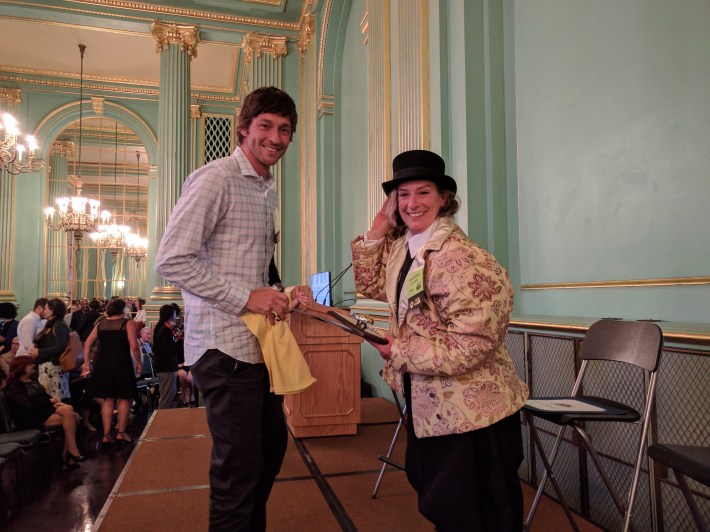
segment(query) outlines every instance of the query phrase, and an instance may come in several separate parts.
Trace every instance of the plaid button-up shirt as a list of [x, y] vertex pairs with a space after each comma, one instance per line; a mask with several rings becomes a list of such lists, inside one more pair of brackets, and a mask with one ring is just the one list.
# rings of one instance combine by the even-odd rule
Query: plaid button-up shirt
[[209, 349], [217, 349], [238, 360], [250, 363], [264, 362], [258, 342], [249, 331], [240, 316], [252, 290], [267, 286], [269, 264], [274, 252], [274, 217], [278, 204], [274, 178], [270, 173], [263, 178], [257, 175], [239, 146], [231, 156], [216, 160], [198, 169], [188, 177], [162, 237], [156, 259], [156, 272], [181, 289], [186, 311], [185, 322], [185, 364], [192, 365]]

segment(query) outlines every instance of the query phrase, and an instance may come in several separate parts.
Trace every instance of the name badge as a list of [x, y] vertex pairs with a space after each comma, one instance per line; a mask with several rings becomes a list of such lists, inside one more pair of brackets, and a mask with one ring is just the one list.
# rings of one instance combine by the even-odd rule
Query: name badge
[[412, 271], [407, 276], [406, 281], [406, 293], [408, 301], [408, 305], [409, 309], [420, 307], [425, 296], [424, 285], [424, 268], [422, 267]]

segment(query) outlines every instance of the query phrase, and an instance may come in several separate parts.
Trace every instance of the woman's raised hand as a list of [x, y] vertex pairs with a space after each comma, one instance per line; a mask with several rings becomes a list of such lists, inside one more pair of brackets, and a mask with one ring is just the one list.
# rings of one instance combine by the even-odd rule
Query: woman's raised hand
[[366, 234], [367, 238], [371, 240], [378, 240], [386, 236], [393, 227], [389, 222], [386, 215], [386, 207], [389, 199], [385, 199], [385, 200], [379, 211], [375, 217], [369, 230]]

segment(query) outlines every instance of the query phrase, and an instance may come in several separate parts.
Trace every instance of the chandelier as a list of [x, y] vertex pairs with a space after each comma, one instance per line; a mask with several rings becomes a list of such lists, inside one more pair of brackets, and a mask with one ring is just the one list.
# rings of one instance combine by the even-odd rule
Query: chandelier
[[[98, 226], [97, 231], [90, 234], [97, 247], [109, 251], [115, 259], [119, 251], [123, 250], [126, 246], [127, 236], [131, 234], [130, 227], [113, 223], [108, 223], [112, 214], [107, 211], [102, 211], [101, 216], [102, 224]], [[114, 187], [113, 191], [114, 205], [116, 204], [117, 172], [118, 132], [118, 123], [116, 123], [115, 128]]]
[[[60, 197], [56, 199], [58, 210], [50, 206], [45, 209], [46, 225], [53, 230], [61, 230], [72, 234], [78, 248], [84, 235], [96, 230], [100, 220], [99, 213], [100, 201], [81, 196], [81, 191], [83, 184], [79, 176], [76, 178], [76, 196]], [[85, 45], [79, 43], [81, 61], [79, 112], [79, 149], [78, 153], [79, 171], [81, 168], [82, 131], [83, 91], [83, 65]], [[101, 221], [107, 223], [108, 219], [104, 217]]]
[[78, 245], [81, 241], [85, 233], [93, 231], [97, 228], [99, 221], [99, 217], [100, 201], [81, 196], [82, 181], [77, 181], [77, 192], [76, 196], [68, 197], [62, 197], [55, 199], [59, 209], [50, 206], [44, 210], [47, 226], [53, 230], [62, 230], [73, 235], [74, 239]]
[[[24, 135], [24, 142], [18, 142], [20, 134], [16, 118], [9, 113], [4, 113], [0, 122], [0, 131], [4, 130], [4, 134], [2, 140], [0, 140], [0, 170], [4, 169], [14, 176], [23, 173], [36, 172], [44, 167], [44, 162], [40, 160], [35, 160], [35, 152], [38, 147], [36, 140], [33, 135]], [[26, 159], [24, 156], [25, 150], [27, 153]]]
[[[149, 241], [138, 234], [132, 233], [126, 237], [126, 253], [138, 263], [147, 258]], [[137, 161], [137, 192], [138, 196], [137, 203], [137, 210], [140, 209], [140, 158], [141, 154], [138, 150], [136, 153]]]
[[126, 253], [138, 263], [147, 258], [148, 248], [148, 240], [136, 234], [132, 233], [126, 236]]

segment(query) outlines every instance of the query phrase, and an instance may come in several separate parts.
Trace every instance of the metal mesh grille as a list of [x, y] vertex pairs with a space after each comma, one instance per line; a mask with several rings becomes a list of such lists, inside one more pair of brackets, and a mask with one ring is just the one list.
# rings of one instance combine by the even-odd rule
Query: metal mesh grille
[[[573, 431], [567, 430], [552, 468], [566, 502], [576, 513], [581, 511], [580, 493], [579, 449], [570, 440]], [[559, 427], [555, 425], [551, 425], [555, 429], [554, 433], [548, 433], [540, 429], [540, 420], [536, 418], [535, 421], [539, 436], [546, 454], [550, 459], [550, 452], [554, 443]], [[544, 472], [544, 466], [538, 452], [536, 452], [536, 465], [537, 477], [535, 481], [536, 486], [540, 481]], [[548, 481], [545, 488], [545, 493], [554, 499], [558, 498], [551, 483]]]
[[692, 354], [668, 350], [663, 350], [658, 373], [658, 383], [656, 393], [656, 406], [659, 420], [657, 442], [670, 443], [692, 445], [708, 445], [710, 438], [710, 357], [706, 355]]
[[507, 335], [506, 342], [510, 355], [518, 376], [523, 382], [527, 382], [527, 378], [525, 368], [525, 335], [522, 333], [511, 333]]
[[530, 342], [530, 358], [533, 362], [531, 378], [531, 396], [543, 397], [548, 396], [564, 396], [569, 394], [573, 386], [576, 374], [574, 363], [574, 341], [569, 338], [540, 336], [532, 336]]
[[[642, 413], [645, 401], [645, 389], [643, 383], [643, 370], [631, 365], [617, 362], [605, 361], [590, 361], [584, 381], [584, 394], [608, 398], [634, 408], [637, 412]], [[630, 464], [635, 464], [641, 433], [641, 424], [601, 422], [603, 423], [588, 423], [586, 428], [598, 453], [613, 456]]]
[[[619, 530], [623, 528], [623, 520], [622, 515], [615, 505], [596, 468], [590, 458], [588, 468], [588, 476], [590, 511], [590, 520], [609, 530]], [[633, 511], [632, 524], [635, 530], [652, 530], [648, 482], [648, 474], [642, 470], [639, 479]], [[609, 459], [602, 456], [601, 461], [611, 482], [622, 502], [626, 504], [629, 490], [631, 485], [634, 465], [628, 465], [613, 459]], [[630, 442], [626, 441], [626, 446], [630, 448]]]
[[231, 117], [208, 115], [204, 115], [204, 161], [207, 163], [219, 158], [229, 156], [232, 152], [231, 146], [232, 132], [232, 121]]
[[[710, 387], [707, 382], [710, 371], [710, 357], [707, 352], [676, 348], [665, 348], [659, 368], [656, 392], [656, 412], [652, 419], [653, 441], [693, 445], [707, 445], [710, 440]], [[570, 393], [576, 376], [575, 361], [577, 344], [574, 333], [565, 336], [510, 330], [507, 343], [516, 369], [521, 377], [528, 371], [530, 376], [531, 397], [564, 396]], [[568, 430], [553, 468], [570, 507], [580, 512], [580, 495], [585, 482], [589, 497], [589, 519], [605, 529], [621, 529], [622, 519], [590, 457], [586, 457], [586, 471], [580, 471], [579, 450], [572, 441], [572, 432]], [[664, 476], [661, 469], [656, 468], [655, 491], [649, 488], [648, 462], [645, 453], [634, 505], [633, 527], [638, 530], [652, 530], [651, 492], [659, 492], [659, 530], [691, 530], [696, 527], [672, 472]], [[630, 486], [641, 432], [641, 423], [588, 423], [586, 427], [608, 475], [624, 503]], [[603, 396], [628, 405], [642, 413], [646, 394], [643, 371], [631, 365], [606, 361], [590, 361], [583, 387], [583, 394]], [[534, 484], [541, 478], [544, 469], [537, 455], [531, 468], [529, 428], [523, 423], [525, 459], [519, 475]], [[687, 478], [695, 500], [706, 522], [710, 519], [710, 488]], [[559, 427], [536, 418], [535, 423], [545, 449], [549, 453]], [[554, 491], [548, 481], [546, 492], [554, 498]], [[531, 477], [532, 468], [536, 471], [536, 479]], [[527, 351], [525, 334], [529, 336]]]

